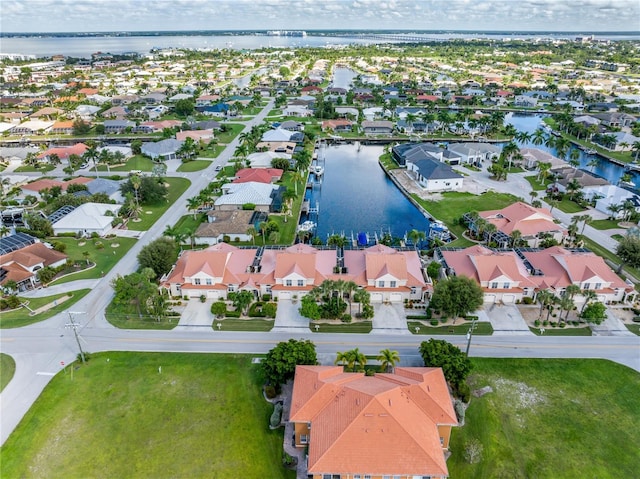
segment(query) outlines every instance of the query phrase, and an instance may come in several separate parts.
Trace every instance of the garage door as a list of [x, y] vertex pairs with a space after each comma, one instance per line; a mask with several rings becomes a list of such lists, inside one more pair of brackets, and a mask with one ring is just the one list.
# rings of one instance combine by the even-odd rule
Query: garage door
[[391, 293], [390, 296], [390, 301], [393, 302], [402, 302], [403, 298], [401, 293]]
[[371, 293], [370, 296], [370, 301], [373, 303], [380, 303], [383, 301], [383, 297], [382, 293]]
[[496, 295], [494, 294], [485, 294], [484, 297], [484, 302], [487, 303], [495, 303], [496, 297]]
[[290, 300], [291, 298], [291, 292], [280, 292], [278, 296], [279, 300]]
[[504, 294], [502, 298], [503, 303], [507, 304], [511, 304], [515, 303], [516, 299], [516, 296], [513, 294]]
[[215, 300], [219, 299], [219, 292], [217, 291], [208, 291], [207, 294], [207, 298]]

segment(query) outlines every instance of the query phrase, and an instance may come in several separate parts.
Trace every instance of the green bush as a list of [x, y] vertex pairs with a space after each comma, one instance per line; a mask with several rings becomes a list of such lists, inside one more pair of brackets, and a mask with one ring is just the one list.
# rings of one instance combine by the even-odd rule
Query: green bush
[[352, 318], [350, 314], [346, 313], [342, 315], [341, 318], [340, 318], [343, 323], [350, 323], [352, 320]]
[[264, 387], [264, 391], [267, 398], [272, 399], [277, 396], [276, 388], [272, 385], [267, 385]]
[[561, 328], [565, 328], [566, 327], [566, 323], [563, 322], [559, 324], [560, 329]]
[[430, 320], [431, 327], [432, 326], [438, 326], [439, 322], [437, 319], [434, 319]]
[[276, 318], [277, 306], [274, 302], [268, 302], [270, 303], [266, 303], [263, 307], [263, 312], [265, 317], [272, 318]]
[[522, 303], [528, 305], [533, 304], [533, 298], [529, 297], [525, 297], [522, 299]]
[[274, 410], [270, 418], [270, 424], [271, 428], [275, 428], [279, 426], [280, 426], [283, 407], [280, 401], [274, 405]]
[[226, 313], [226, 317], [231, 318], [239, 318], [241, 315], [241, 311], [237, 310], [235, 311], [227, 311]]
[[431, 308], [429, 308], [427, 307], [425, 311], [425, 316], [428, 318], [426, 319], [431, 319], [433, 314]]
[[226, 307], [226, 303], [222, 301], [217, 301], [212, 304], [210, 310], [211, 308], [211, 313], [216, 317], [224, 317], [226, 314], [227, 309]]
[[536, 327], [540, 326], [540, 321], [536, 319], [534, 322], [534, 326], [536, 326]]
[[466, 382], [462, 382], [462, 383], [457, 385], [456, 388], [456, 394], [459, 399], [465, 403], [468, 403], [470, 399], [471, 393], [470, 387], [469, 386]]
[[267, 302], [271, 301], [272, 297], [272, 295], [270, 294], [264, 294], [261, 299], [262, 299], [263, 302]]
[[256, 206], [255, 204], [251, 203], [246, 203], [242, 205], [242, 210], [255, 210]]

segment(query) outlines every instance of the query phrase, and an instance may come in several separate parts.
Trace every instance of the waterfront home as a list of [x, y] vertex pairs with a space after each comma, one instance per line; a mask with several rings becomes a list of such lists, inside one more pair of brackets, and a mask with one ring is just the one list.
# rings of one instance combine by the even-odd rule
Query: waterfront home
[[574, 181], [580, 186], [579, 190], [583, 191], [590, 188], [597, 187], [610, 184], [605, 179], [594, 176], [587, 172], [577, 169], [569, 165], [553, 168], [549, 171], [554, 175], [555, 179], [551, 189], [563, 193], [569, 192], [570, 186]]
[[568, 166], [567, 162], [558, 158], [543, 150], [536, 148], [521, 148], [520, 153], [522, 157], [523, 167], [527, 169], [536, 169], [540, 163], [551, 163], [551, 168]]
[[72, 135], [74, 130], [74, 120], [68, 120], [66, 121], [56, 121], [52, 126], [49, 131], [50, 134], [63, 135]]
[[[501, 247], [506, 247], [510, 245], [513, 232], [518, 231], [522, 240], [532, 247], [537, 247], [541, 237], [551, 237], [560, 243], [567, 234], [566, 230], [556, 223], [550, 211], [546, 208], [536, 208], [522, 202], [517, 202], [499, 210], [482, 211], [478, 213], [478, 217], [484, 219], [486, 223], [494, 224], [497, 230], [489, 236], [490, 232], [484, 231], [483, 238], [494, 241]], [[479, 223], [468, 213], [463, 216], [467, 222], [469, 229], [477, 235], [481, 233]]]
[[79, 118], [86, 121], [93, 119], [96, 114], [100, 111], [100, 107], [93, 105], [89, 105], [83, 104], [77, 106], [74, 111], [75, 115]]
[[37, 135], [45, 133], [55, 122], [51, 121], [29, 120], [14, 127], [10, 130], [11, 134], [22, 135]]
[[171, 129], [182, 126], [183, 122], [178, 120], [163, 120], [161, 121], [146, 121], [141, 123], [133, 128], [133, 132], [137, 132], [150, 133], [161, 132], [165, 129]]
[[16, 235], [11, 235], [3, 238], [3, 252], [6, 246], [14, 242], [14, 238], [19, 242], [25, 242], [25, 246], [7, 253], [0, 256], [0, 287], [11, 281], [16, 281], [18, 291], [22, 291], [35, 287], [39, 282], [37, 278], [37, 271], [45, 267], [50, 267], [54, 268], [63, 265], [69, 256], [47, 247], [42, 243], [31, 237], [22, 233]]
[[286, 154], [290, 157], [294, 154], [297, 144], [294, 142], [271, 141], [267, 142], [263, 141], [256, 144], [256, 149], [261, 152], [270, 152]]
[[427, 192], [451, 191], [461, 189], [463, 182], [463, 176], [456, 172], [448, 165], [432, 158], [423, 158], [407, 162], [407, 171], [414, 173], [417, 183]]
[[19, 186], [24, 195], [33, 195], [39, 198], [40, 196], [40, 192], [46, 189], [50, 189], [59, 185], [62, 191], [66, 191], [69, 185], [74, 184], [86, 184], [94, 180], [93, 178], [83, 177], [79, 177], [66, 181], [62, 181], [51, 179], [41, 179]]
[[211, 105], [220, 100], [220, 95], [212, 94], [205, 94], [196, 98], [196, 106], [204, 106]]
[[407, 367], [396, 367], [392, 373], [377, 373], [370, 377], [362, 373], [346, 373], [342, 366], [296, 366], [288, 421], [293, 424], [295, 447], [307, 450], [307, 474], [314, 479], [341, 478], [448, 478], [446, 459], [452, 427], [458, 426], [452, 399], [441, 368]]
[[50, 148], [45, 151], [41, 153], [37, 156], [38, 159], [46, 161], [50, 161], [50, 159], [54, 154], [61, 160], [68, 163], [70, 155], [76, 155], [82, 157], [89, 147], [83, 143], [77, 143], [72, 146], [68, 147], [58, 147]]
[[332, 131], [336, 133], [345, 132], [352, 132], [353, 122], [346, 119], [334, 119], [332, 120], [326, 120], [322, 122], [322, 131]]
[[291, 154], [283, 153], [278, 153], [271, 151], [262, 151], [248, 155], [247, 160], [250, 162], [251, 168], [270, 168], [273, 160], [277, 158], [283, 158], [291, 161]]
[[278, 127], [278, 128], [289, 131], [294, 132], [299, 132], [304, 130], [304, 124], [293, 120], [286, 120], [281, 123]]
[[364, 120], [361, 124], [364, 134], [369, 136], [372, 135], [380, 135], [389, 136], [393, 133], [394, 127], [393, 122], [389, 121], [382, 120], [376, 121], [368, 121]]
[[233, 183], [245, 183], [249, 182], [268, 183], [274, 183], [280, 180], [284, 171], [276, 168], [245, 168], [239, 170], [236, 174], [232, 182]]
[[154, 160], [160, 160], [164, 161], [169, 160], [176, 159], [178, 153], [184, 142], [176, 139], [166, 139], [156, 142], [143, 142], [141, 148], [141, 153], [149, 157]]
[[64, 113], [64, 110], [58, 108], [50, 107], [45, 107], [29, 115], [30, 119], [38, 119], [53, 120]]
[[[337, 249], [319, 249], [301, 243], [282, 249], [239, 249], [223, 242], [204, 250], [186, 252], [181, 255], [172, 271], [162, 279], [160, 286], [170, 291], [172, 295], [185, 295], [198, 298], [201, 294], [214, 299], [225, 299], [230, 291], [249, 290], [259, 297], [265, 294], [271, 294], [281, 300], [290, 300], [294, 295], [303, 296], [327, 279], [352, 281], [370, 293], [371, 302], [378, 303], [385, 301], [399, 303], [405, 300], [423, 300], [431, 290], [417, 252], [413, 250], [401, 251], [382, 245], [377, 245], [361, 250], [343, 250], [339, 256]], [[215, 210], [208, 214], [215, 216]]]
[[179, 141], [183, 141], [187, 138], [191, 138], [197, 143], [201, 141], [207, 145], [211, 140], [215, 138], [214, 130], [208, 130], [188, 130], [180, 131], [176, 133], [176, 139]]
[[500, 156], [501, 149], [494, 145], [487, 143], [473, 143], [467, 142], [465, 143], [450, 143], [447, 148], [449, 151], [459, 155], [461, 159], [460, 163], [474, 165], [480, 167], [486, 161], [492, 161], [496, 159]]
[[119, 119], [114, 120], [105, 120], [104, 125], [105, 133], [113, 133], [117, 134], [125, 132], [128, 128], [132, 130], [136, 127], [135, 122], [129, 120]]
[[283, 110], [283, 116], [304, 117], [309, 117], [313, 116], [313, 111], [305, 105], [287, 105]]
[[524, 107], [531, 108], [536, 107], [538, 102], [537, 98], [532, 96], [522, 95], [517, 95], [514, 99], [514, 105], [520, 107]]
[[280, 128], [275, 129], [266, 131], [262, 136], [261, 142], [291, 142], [298, 143], [300, 139], [304, 140], [304, 133], [297, 131], [290, 131], [286, 129]]

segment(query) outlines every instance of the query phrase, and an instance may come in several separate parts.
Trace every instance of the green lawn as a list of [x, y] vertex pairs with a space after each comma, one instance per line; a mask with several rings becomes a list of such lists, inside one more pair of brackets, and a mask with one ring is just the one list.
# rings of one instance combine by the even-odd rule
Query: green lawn
[[178, 172], [194, 172], [203, 170], [210, 166], [211, 162], [206, 160], [193, 160], [181, 164], [177, 169]]
[[632, 324], [625, 324], [628, 330], [639, 336], [640, 336], [640, 324], [636, 323]]
[[618, 228], [618, 221], [608, 219], [605, 219], [601, 220], [593, 220], [588, 224], [598, 230], [606, 230], [611, 229]]
[[218, 133], [216, 137], [217, 143], [222, 144], [227, 144], [231, 142], [245, 127], [245, 125], [236, 123], [224, 123], [227, 128], [227, 131]]
[[[175, 228], [180, 232], [186, 235], [192, 232], [195, 232], [198, 227], [205, 219], [205, 214], [199, 213], [201, 214], [196, 214], [195, 219], [193, 214], [185, 215], [181, 217], [175, 225]], [[189, 243], [189, 238], [185, 238], [185, 242]]]
[[[372, 321], [359, 321], [350, 323], [336, 324], [324, 323], [320, 321], [311, 321], [309, 324], [309, 328], [312, 332], [323, 333], [369, 333], [372, 329]], [[320, 327], [316, 331], [316, 324]]]
[[23, 165], [18, 167], [14, 170], [16, 173], [21, 172], [38, 172], [45, 173], [53, 170], [56, 168], [52, 165], [47, 163], [48, 164], [42, 164], [37, 167], [30, 165]]
[[433, 217], [444, 222], [448, 227], [459, 239], [448, 246], [467, 246], [474, 243], [467, 241], [462, 238], [462, 234], [466, 227], [456, 223], [464, 213], [472, 211], [483, 211], [503, 208], [520, 200], [512, 195], [490, 191], [477, 196], [471, 193], [459, 192], [446, 192], [442, 194], [443, 198], [441, 201], [425, 200], [420, 198], [416, 195], [411, 196], [428, 211]]
[[[407, 323], [409, 329], [412, 334], [427, 335], [466, 335], [471, 326], [471, 321], [463, 321], [462, 324], [458, 324], [451, 326], [447, 325], [443, 326], [427, 326], [418, 321], [413, 321], [409, 320]], [[493, 335], [493, 329], [490, 323], [486, 322], [476, 322], [473, 335]], [[416, 334], [416, 326], [420, 328]]]
[[252, 331], [263, 332], [270, 331], [274, 325], [274, 319], [250, 318], [252, 319], [234, 319], [229, 318], [221, 320], [215, 320], [212, 326], [215, 331]]
[[581, 212], [587, 209], [582, 207], [575, 202], [566, 197], [557, 203], [557, 208], [564, 212], [569, 214]]
[[544, 182], [538, 181], [537, 177], [538, 176], [534, 175], [532, 176], [528, 176], [524, 178], [529, 182], [531, 186], [534, 191], [541, 191], [546, 189], [548, 185], [552, 184], [551, 180], [547, 178]]
[[[150, 159], [141, 155], [134, 155], [125, 162], [125, 164], [117, 166], [109, 167], [109, 171], [113, 172], [122, 171], [126, 171], [137, 170], [149, 172], [153, 170], [154, 162]], [[108, 171], [106, 165], [98, 165], [98, 171]]]
[[0, 353], [0, 393], [11, 380], [15, 372], [15, 362], [12, 357], [4, 353]]
[[145, 231], [151, 227], [155, 222], [159, 218], [164, 214], [168, 207], [172, 204], [184, 193], [191, 183], [188, 179], [175, 177], [167, 177], [165, 180], [169, 185], [168, 201], [164, 204], [156, 205], [142, 205], [142, 213], [140, 216], [141, 222], [128, 221], [128, 229], [136, 231]]
[[[73, 261], [86, 262], [83, 252], [89, 251], [89, 261], [95, 263], [96, 267], [65, 276], [52, 282], [51, 284], [58, 284], [83, 279], [96, 279], [101, 277], [109, 271], [130, 249], [135, 244], [137, 240], [133, 238], [119, 237], [106, 239], [104, 238], [83, 240], [85, 244], [81, 246], [78, 244], [81, 242], [74, 238], [49, 238], [49, 241], [53, 243], [58, 242], [63, 243], [67, 246], [65, 252]], [[102, 242], [103, 248], [95, 246]], [[118, 245], [116, 248], [112, 245]]]
[[50, 296], [35, 298], [26, 298], [20, 297], [21, 301], [27, 304], [31, 310], [35, 310], [55, 301], [60, 298], [67, 295], [71, 295], [71, 298], [47, 310], [32, 316], [27, 309], [23, 308], [7, 312], [0, 313], [0, 329], [7, 329], [21, 327], [45, 320], [63, 311], [68, 309], [90, 292], [90, 289], [82, 289]]
[[72, 381], [69, 367], [54, 378], [1, 449], [2, 477], [62, 477], [75, 478], [102, 477], [169, 478], [206, 477], [222, 479], [249, 478], [294, 479], [295, 473], [282, 468], [283, 428], [271, 432], [267, 423], [274, 407], [263, 399], [258, 367], [251, 364], [251, 356], [207, 354], [176, 354], [109, 352], [94, 355], [87, 365], [76, 368]]
[[[495, 359], [473, 358], [474, 369], [471, 376], [472, 390], [490, 385], [494, 390], [481, 398], [473, 397], [466, 413], [466, 425], [461, 428], [453, 428], [450, 447], [452, 455], [447, 462], [451, 478], [509, 478], [564, 479], [637, 477], [640, 466], [638, 447], [640, 440], [640, 374], [626, 367], [604, 360], [578, 359], [556, 360], [544, 359]], [[464, 459], [465, 445], [472, 439], [479, 440], [483, 447], [482, 460], [471, 466]]]
[[[545, 331], [543, 335], [546, 336], [592, 336], [592, 330], [587, 326], [576, 328], [566, 328], [548, 327], [541, 326]], [[531, 327], [529, 328], [535, 335], [541, 336], [540, 329], [537, 327]]]
[[200, 151], [198, 154], [198, 158], [217, 158], [220, 153], [226, 148], [226, 145], [219, 145], [211, 145], [205, 149]]

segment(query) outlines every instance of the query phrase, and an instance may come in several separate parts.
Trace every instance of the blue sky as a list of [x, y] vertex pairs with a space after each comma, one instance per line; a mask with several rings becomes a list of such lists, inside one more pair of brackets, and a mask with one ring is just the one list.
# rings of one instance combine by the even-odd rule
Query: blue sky
[[324, 29], [423, 29], [535, 31], [640, 31], [640, 0], [8, 0], [7, 0], [0, 0], [0, 30], [6, 32], [124, 31], [141, 30]]

